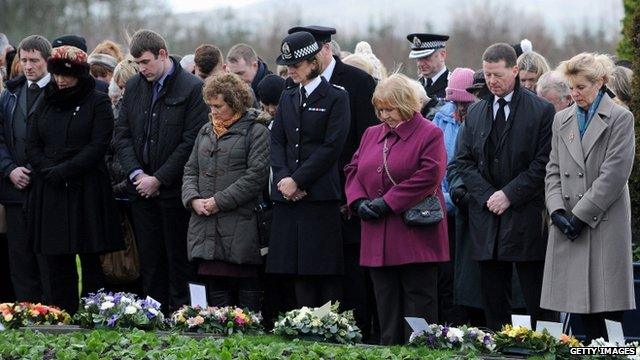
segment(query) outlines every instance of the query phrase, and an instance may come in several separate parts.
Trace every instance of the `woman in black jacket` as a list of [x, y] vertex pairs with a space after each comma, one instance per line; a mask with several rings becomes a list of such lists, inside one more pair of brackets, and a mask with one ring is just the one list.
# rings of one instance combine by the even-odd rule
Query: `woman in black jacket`
[[112, 134], [114, 123], [108, 95], [96, 92], [94, 79], [90, 76], [86, 52], [74, 47], [64, 46], [55, 49], [48, 61], [48, 69], [55, 79], [45, 90], [45, 99], [35, 118], [29, 125], [27, 155], [35, 173], [33, 186], [29, 195], [27, 213], [28, 229], [36, 252], [46, 256], [48, 277], [45, 281], [50, 289], [45, 300], [50, 304], [59, 306], [72, 313], [78, 309], [77, 275], [75, 257], [79, 253], [82, 265], [82, 294], [101, 289], [104, 281], [98, 254], [122, 249], [123, 245], [117, 212], [104, 159]]

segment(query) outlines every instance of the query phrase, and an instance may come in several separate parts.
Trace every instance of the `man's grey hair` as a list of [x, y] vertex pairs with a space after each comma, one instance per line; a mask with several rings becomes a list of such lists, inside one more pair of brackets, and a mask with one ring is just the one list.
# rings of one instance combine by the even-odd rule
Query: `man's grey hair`
[[537, 82], [536, 87], [537, 93], [541, 96], [550, 90], [556, 90], [561, 97], [565, 97], [570, 96], [570, 90], [566, 79], [556, 70], [547, 72], [540, 76]]

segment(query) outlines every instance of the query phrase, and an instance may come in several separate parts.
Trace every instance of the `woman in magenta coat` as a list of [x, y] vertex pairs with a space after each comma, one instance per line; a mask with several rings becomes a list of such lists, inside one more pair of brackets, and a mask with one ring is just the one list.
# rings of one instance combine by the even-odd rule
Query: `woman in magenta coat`
[[[435, 192], [444, 210], [446, 208], [440, 185], [445, 173], [447, 160], [442, 131], [420, 115], [420, 101], [410, 78], [400, 74], [395, 74], [379, 83], [373, 95], [373, 103], [382, 124], [368, 128], [363, 136], [358, 150], [354, 155], [351, 163], [344, 168], [347, 176], [346, 193], [350, 208], [362, 219], [361, 244], [361, 265], [369, 268], [373, 283], [380, 321], [382, 345], [403, 343], [408, 339], [409, 333], [404, 321], [405, 316], [424, 317], [430, 323], [437, 323], [437, 263], [449, 260], [446, 216], [439, 223], [427, 226], [406, 226], [401, 214]], [[383, 155], [385, 144], [387, 149], [387, 166], [385, 170]]]

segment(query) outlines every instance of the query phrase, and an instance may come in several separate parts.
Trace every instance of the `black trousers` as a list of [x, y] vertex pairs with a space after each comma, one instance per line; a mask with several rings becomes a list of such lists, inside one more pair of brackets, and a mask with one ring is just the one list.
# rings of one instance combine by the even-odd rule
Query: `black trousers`
[[23, 210], [22, 204], [6, 205], [7, 234], [9, 263], [11, 278], [15, 295], [15, 300], [20, 301], [25, 301], [37, 303], [43, 301], [43, 280], [43, 271], [40, 270], [45, 268], [43, 255], [35, 255], [32, 244], [28, 239], [26, 220]]
[[261, 311], [262, 307], [263, 293], [261, 287], [260, 281], [258, 277], [237, 277], [215, 276], [206, 276], [208, 291], [208, 305], [218, 307], [235, 305], [244, 308], [248, 308], [253, 311]]
[[407, 342], [411, 332], [403, 317], [424, 317], [428, 323], [438, 323], [437, 285], [438, 273], [438, 263], [422, 263], [397, 266], [381, 267], [373, 267], [369, 269], [373, 284], [380, 325], [381, 345], [390, 345], [403, 344]]
[[514, 262], [523, 294], [528, 313], [531, 317], [532, 326], [535, 330], [537, 320], [558, 321], [558, 313], [540, 308], [540, 302], [544, 265], [544, 261], [533, 261], [515, 262], [489, 260], [487, 261], [479, 261], [482, 294], [485, 305], [485, 314], [487, 325], [491, 329], [497, 331], [501, 329], [503, 325], [511, 323], [511, 283], [513, 266]]
[[341, 277], [337, 275], [297, 275], [294, 282], [296, 299], [298, 307], [319, 307], [330, 301], [333, 302], [342, 300], [342, 284]]
[[[68, 255], [45, 255], [46, 269], [48, 276], [48, 280], [45, 286], [45, 295], [44, 300], [46, 304], [58, 306], [73, 315], [78, 309], [79, 298], [78, 283], [78, 276], [75, 253]], [[104, 287], [104, 277], [101, 266], [99, 255], [95, 254], [80, 254], [80, 259], [82, 275], [82, 290], [81, 295], [85, 296]]]
[[369, 269], [359, 265], [360, 255], [360, 243], [344, 244], [344, 261], [345, 263], [343, 281], [343, 300], [340, 307], [345, 310], [353, 310], [354, 318], [363, 335], [363, 342], [368, 343], [373, 331], [377, 328], [376, 324], [377, 320], [375, 316], [376, 311], [375, 304], [375, 298], [373, 292], [373, 285], [369, 276]]
[[136, 199], [131, 205], [135, 234], [140, 260], [143, 289], [144, 295], [151, 297], [163, 304], [163, 310], [170, 311], [189, 303], [188, 282], [195, 278], [194, 266], [188, 261], [186, 240], [188, 226], [189, 214], [178, 199], [163, 200], [157, 199]]
[[589, 344], [593, 340], [601, 337], [608, 340], [608, 334], [606, 330], [605, 319], [615, 321], [622, 323], [624, 312], [622, 311], [617, 311], [613, 312], [607, 312], [587, 314], [580, 314], [584, 327], [586, 338], [585, 344]]

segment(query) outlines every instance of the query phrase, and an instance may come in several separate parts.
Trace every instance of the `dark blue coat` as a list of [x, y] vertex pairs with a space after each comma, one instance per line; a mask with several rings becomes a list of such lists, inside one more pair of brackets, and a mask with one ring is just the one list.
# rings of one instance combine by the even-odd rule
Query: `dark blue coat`
[[348, 93], [342, 89], [332, 85], [322, 78], [320, 85], [310, 94], [306, 102], [307, 107], [301, 108], [299, 86], [291, 87], [283, 92], [273, 124], [271, 138], [271, 164], [273, 172], [273, 178], [271, 198], [275, 201], [285, 201], [276, 186], [282, 178], [292, 177], [300, 189], [305, 190], [308, 194], [302, 201], [320, 201], [341, 200], [342, 194], [339, 171], [339, 161], [350, 127], [350, 111]]

